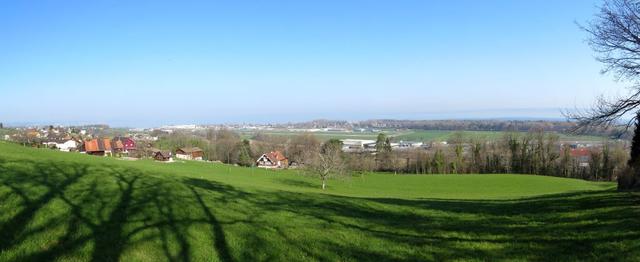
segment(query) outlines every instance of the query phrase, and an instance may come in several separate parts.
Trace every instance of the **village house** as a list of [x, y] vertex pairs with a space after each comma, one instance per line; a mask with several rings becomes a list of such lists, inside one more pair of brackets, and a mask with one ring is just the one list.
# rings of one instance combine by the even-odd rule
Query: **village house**
[[123, 141], [119, 141], [111, 140], [111, 144], [112, 152], [115, 154], [120, 154], [124, 153], [124, 146], [122, 142]]
[[155, 151], [153, 154], [153, 158], [157, 161], [167, 162], [171, 162], [172, 160], [172, 156], [170, 151]]
[[60, 143], [56, 145], [59, 150], [61, 151], [68, 152], [77, 150], [79, 144], [76, 140], [72, 139], [70, 139], [62, 143]]
[[32, 139], [35, 138], [41, 138], [42, 136], [37, 130], [33, 129], [29, 130], [27, 130], [26, 135], [27, 137]]
[[107, 138], [103, 138], [105, 139], [98, 139], [86, 140], [81, 147], [81, 153], [85, 153], [91, 155], [103, 156], [112, 154], [112, 149], [111, 140]]
[[119, 137], [115, 137], [111, 140], [115, 143], [117, 143], [121, 150], [121, 153], [128, 153], [131, 151], [135, 151], [137, 147], [136, 146], [136, 142], [131, 138], [127, 137], [123, 137], [117, 136]]
[[590, 162], [591, 154], [589, 148], [583, 147], [579, 147], [577, 148], [570, 148], [570, 153], [571, 157], [575, 159], [580, 167], [588, 167]]
[[65, 141], [63, 140], [59, 142], [54, 141], [44, 142], [42, 144], [50, 148], [54, 148], [64, 152], [68, 152], [77, 150], [78, 146], [79, 143], [75, 140], [71, 139], [69, 139]]
[[203, 160], [203, 152], [200, 148], [196, 147], [188, 147], [184, 148], [178, 148], [176, 151], [176, 158], [180, 159], [189, 160]]
[[288, 164], [288, 159], [279, 151], [273, 151], [268, 153], [267, 153], [260, 156], [256, 162], [257, 166], [263, 168], [287, 168], [289, 163]]

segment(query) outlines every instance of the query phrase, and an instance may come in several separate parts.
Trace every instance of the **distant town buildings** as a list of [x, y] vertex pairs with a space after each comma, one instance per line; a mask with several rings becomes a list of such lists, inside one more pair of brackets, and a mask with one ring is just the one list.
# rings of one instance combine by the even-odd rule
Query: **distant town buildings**
[[376, 141], [374, 140], [352, 139], [343, 139], [339, 141], [341, 141], [343, 145], [342, 150], [345, 152], [375, 152], [376, 148]]

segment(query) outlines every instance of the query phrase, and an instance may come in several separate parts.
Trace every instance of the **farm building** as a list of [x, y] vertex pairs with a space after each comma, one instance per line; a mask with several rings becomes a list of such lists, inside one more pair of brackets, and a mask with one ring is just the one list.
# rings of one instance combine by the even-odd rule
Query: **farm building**
[[180, 159], [189, 160], [203, 160], [203, 152], [200, 148], [196, 147], [191, 147], [187, 148], [178, 148], [176, 151], [176, 158]]
[[81, 148], [81, 152], [92, 155], [96, 155], [100, 156], [109, 155], [112, 153], [111, 140], [107, 138], [103, 138], [105, 139], [96, 139], [88, 140], [84, 141], [84, 142]]
[[172, 161], [171, 151], [157, 151], [155, 153], [154, 151], [153, 158], [157, 161], [164, 161], [162, 162]]
[[287, 168], [289, 163], [288, 164], [288, 159], [279, 151], [274, 151], [267, 153], [260, 156], [260, 157], [256, 162], [257, 166], [263, 168]]
[[119, 136], [113, 138], [114, 143], [119, 143], [119, 145], [121, 144], [122, 153], [129, 153], [129, 151], [137, 150], [136, 149], [136, 145], [135, 141], [131, 138], [127, 137], [119, 137]]
[[76, 141], [72, 139], [70, 139], [60, 143], [55, 143], [56, 148], [60, 150], [61, 151], [67, 152], [74, 151], [77, 149], [79, 143]]
[[351, 139], [350, 139], [341, 139], [343, 140], [339, 140], [343, 143], [342, 151], [347, 152], [359, 152], [363, 151], [374, 152], [375, 150], [376, 141], [374, 140]]
[[589, 148], [581, 147], [579, 148], [571, 148], [570, 151], [571, 156], [577, 161], [579, 166], [582, 167], [587, 167], [589, 166], [589, 162], [591, 158], [591, 152]]
[[391, 143], [392, 149], [394, 150], [398, 150], [415, 148], [419, 148], [423, 146], [423, 143], [421, 142], [403, 141], [398, 142], [400, 143]]
[[123, 146], [122, 141], [117, 140], [119, 141], [112, 140], [112, 152], [115, 153], [119, 154], [124, 152], [124, 144]]

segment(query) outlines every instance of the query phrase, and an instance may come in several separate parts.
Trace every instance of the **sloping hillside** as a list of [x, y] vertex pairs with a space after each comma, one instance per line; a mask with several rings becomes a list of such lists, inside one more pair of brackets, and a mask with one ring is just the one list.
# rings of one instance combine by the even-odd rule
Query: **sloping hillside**
[[278, 172], [193, 162], [165, 164], [148, 161], [126, 161], [27, 148], [0, 142], [0, 261], [35, 261], [48, 260], [71, 261], [181, 261], [336, 260], [351, 261], [473, 259], [493, 260], [510, 258], [536, 260], [569, 260], [631, 258], [640, 257], [637, 244], [640, 240], [640, 197], [633, 194], [612, 192], [612, 183], [598, 183], [548, 177], [508, 175], [444, 176], [399, 176], [375, 174], [330, 181], [328, 190], [323, 192], [315, 178], [301, 177], [296, 171]]

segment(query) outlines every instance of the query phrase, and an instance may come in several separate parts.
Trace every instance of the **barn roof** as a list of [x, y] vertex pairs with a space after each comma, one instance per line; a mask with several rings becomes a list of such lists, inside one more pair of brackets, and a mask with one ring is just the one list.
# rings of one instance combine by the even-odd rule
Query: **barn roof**
[[159, 155], [164, 158], [170, 158], [171, 156], [171, 155], [170, 151], [158, 151], [154, 154], [155, 156]]
[[108, 151], [112, 150], [111, 149], [111, 140], [107, 138], [103, 138], [105, 139], [96, 139], [88, 140], [84, 141], [84, 148], [86, 152]]
[[178, 151], [181, 151], [186, 153], [201, 152], [203, 151], [200, 148], [196, 147], [186, 147], [184, 148], [178, 148]]
[[288, 159], [279, 151], [273, 151], [266, 154], [266, 155], [270, 160], [275, 161], [282, 161]]
[[590, 156], [590, 150], [587, 148], [578, 148], [576, 149], [571, 149], [571, 151], [570, 152], [572, 157], [579, 157]]
[[124, 147], [124, 146], [121, 140], [117, 140], [113, 142], [113, 148], [116, 149], [123, 149]]

